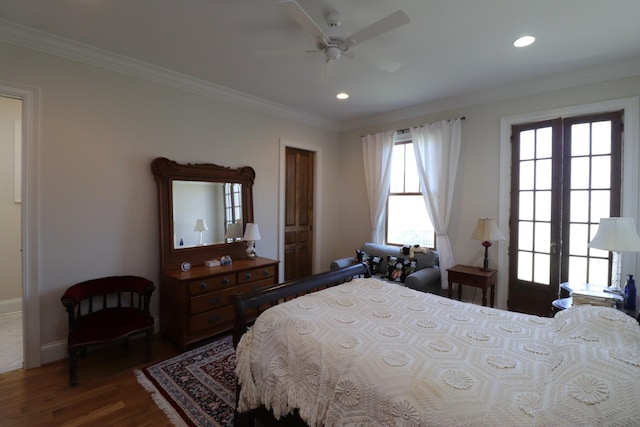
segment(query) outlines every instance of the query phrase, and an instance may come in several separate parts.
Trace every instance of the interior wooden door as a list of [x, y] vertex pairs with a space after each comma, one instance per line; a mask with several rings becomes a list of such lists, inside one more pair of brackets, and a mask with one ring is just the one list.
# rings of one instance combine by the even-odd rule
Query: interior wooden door
[[314, 152], [295, 148], [287, 147], [286, 152], [285, 214], [284, 259], [284, 280], [292, 280], [312, 274], [313, 236]]

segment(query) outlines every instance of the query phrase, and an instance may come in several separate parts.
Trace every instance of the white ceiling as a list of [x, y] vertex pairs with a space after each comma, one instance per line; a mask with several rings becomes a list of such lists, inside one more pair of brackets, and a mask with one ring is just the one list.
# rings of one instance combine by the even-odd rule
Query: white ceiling
[[[613, 64], [636, 63], [640, 56], [640, 0], [297, 0], [307, 13], [329, 34], [323, 15], [337, 9], [343, 16], [342, 25], [335, 30], [339, 36], [348, 36], [399, 9], [404, 10], [411, 19], [409, 24], [355, 46], [353, 51], [401, 62], [403, 66], [392, 74], [343, 57], [334, 64], [325, 85], [319, 82], [324, 56], [315, 54], [266, 57], [255, 55], [260, 50], [290, 49], [303, 50], [315, 48], [315, 40], [286, 14], [276, 0], [0, 0], [0, 25], [11, 26], [15, 23], [174, 71], [180, 74], [274, 103], [286, 110], [296, 111], [320, 118], [343, 128], [381, 113], [487, 91], [492, 89]], [[511, 46], [514, 39], [525, 34], [534, 35], [538, 40], [528, 48], [518, 49]], [[346, 101], [336, 101], [337, 91], [348, 91], [352, 97]]]

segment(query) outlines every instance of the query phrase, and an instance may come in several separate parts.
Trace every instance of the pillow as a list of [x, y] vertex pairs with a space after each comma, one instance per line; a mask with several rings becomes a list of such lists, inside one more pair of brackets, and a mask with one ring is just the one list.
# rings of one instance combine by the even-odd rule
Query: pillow
[[359, 249], [356, 249], [356, 258], [357, 262], [365, 262], [369, 267], [371, 274], [377, 274], [379, 269], [380, 265], [381, 258], [377, 256], [372, 256], [363, 251]]
[[436, 253], [428, 248], [426, 254], [420, 253], [415, 253], [415, 259], [419, 261], [419, 269], [433, 267], [436, 265]]
[[405, 258], [402, 265], [401, 282], [404, 283], [407, 276], [408, 276], [413, 273], [417, 270], [418, 260], [414, 258]]
[[403, 272], [404, 268], [404, 258], [393, 256], [387, 256], [387, 263], [388, 267], [387, 270], [387, 279], [391, 281], [400, 281], [404, 282]]

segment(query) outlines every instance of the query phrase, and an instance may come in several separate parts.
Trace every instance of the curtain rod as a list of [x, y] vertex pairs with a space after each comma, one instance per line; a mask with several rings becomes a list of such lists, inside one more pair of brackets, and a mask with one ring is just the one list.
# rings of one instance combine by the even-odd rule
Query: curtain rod
[[[407, 129], [402, 129], [394, 131], [397, 133], [405, 133], [410, 132], [410, 128], [405, 128]], [[458, 118], [461, 120], [466, 120], [466, 116], [462, 116]], [[457, 119], [452, 119], [448, 121], [452, 121]], [[363, 137], [365, 136], [361, 136], [361, 138]]]
[[[404, 129], [396, 130], [397, 133], [405, 133], [410, 132], [410, 128], [408, 128]], [[466, 120], [466, 116], [462, 116], [458, 118], [461, 120]], [[448, 120], [448, 121], [452, 121], [457, 119], [450, 119], [452, 120]]]

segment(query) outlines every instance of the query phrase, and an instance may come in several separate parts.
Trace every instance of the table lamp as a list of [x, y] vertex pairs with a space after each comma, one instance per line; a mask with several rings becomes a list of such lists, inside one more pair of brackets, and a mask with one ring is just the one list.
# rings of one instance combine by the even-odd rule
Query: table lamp
[[261, 238], [259, 231], [258, 224], [252, 223], [246, 223], [245, 233], [243, 237], [243, 240], [248, 242], [246, 251], [248, 259], [256, 259], [255, 242], [256, 240], [260, 240]]
[[607, 291], [615, 293], [622, 293], [622, 289], [620, 285], [620, 276], [621, 264], [620, 262], [621, 252], [640, 252], [640, 238], [637, 233], [632, 218], [616, 217], [610, 218], [601, 218], [599, 227], [594, 237], [588, 245], [591, 248], [604, 250], [612, 252], [612, 263], [611, 282]]
[[481, 240], [485, 249], [484, 256], [483, 267], [480, 269], [485, 271], [489, 270], [488, 265], [488, 248], [492, 245], [492, 241], [506, 240], [504, 236], [500, 231], [496, 223], [494, 218], [479, 218], [476, 228], [471, 237], [472, 239]]

